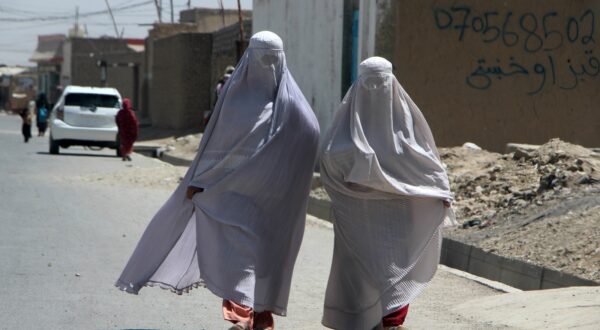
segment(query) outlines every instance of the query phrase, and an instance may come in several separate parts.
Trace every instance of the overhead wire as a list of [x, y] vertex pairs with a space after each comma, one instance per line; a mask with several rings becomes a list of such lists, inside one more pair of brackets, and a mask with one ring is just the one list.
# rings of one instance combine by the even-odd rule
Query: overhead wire
[[[0, 22], [16, 22], [39, 21], [46, 21], [69, 20], [76, 19], [77, 15], [75, 14], [69, 14], [67, 15], [46, 16], [28, 17], [27, 18], [21, 17], [0, 17]], [[155, 2], [152, 0], [147, 0], [142, 2], [126, 5], [121, 5], [111, 9], [115, 12], [136, 8], [151, 4]], [[105, 15], [109, 13], [108, 9], [103, 10], [99, 10], [95, 11], [79, 13], [78, 17], [83, 18], [100, 15]], [[0, 12], [2, 12], [2, 7], [0, 7]]]

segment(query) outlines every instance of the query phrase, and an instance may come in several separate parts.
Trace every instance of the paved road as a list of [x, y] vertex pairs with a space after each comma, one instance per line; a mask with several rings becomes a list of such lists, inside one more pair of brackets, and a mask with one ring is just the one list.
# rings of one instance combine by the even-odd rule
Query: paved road
[[[61, 155], [47, 155], [47, 138], [35, 138], [25, 145], [19, 133], [20, 118], [0, 114], [0, 279], [0, 329], [225, 329], [226, 325], [221, 319], [220, 300], [204, 289], [197, 289], [182, 297], [156, 288], [146, 288], [137, 296], [121, 293], [113, 285], [149, 219], [169, 195], [169, 190], [105, 184], [76, 179], [88, 175], [121, 171], [129, 165], [116, 158], [113, 151], [89, 151], [79, 147], [61, 151]], [[279, 329], [321, 329], [320, 320], [324, 290], [330, 265], [333, 233], [329, 227], [316, 219], [310, 219], [294, 276], [288, 317], [275, 319]], [[413, 329], [473, 329], [490, 328], [490, 324], [479, 323], [452, 313], [451, 307], [469, 298], [492, 296], [499, 293], [474, 282], [441, 270], [424, 294], [412, 305], [407, 324]], [[134, 155], [135, 166], [152, 168], [157, 165], [157, 160]]]

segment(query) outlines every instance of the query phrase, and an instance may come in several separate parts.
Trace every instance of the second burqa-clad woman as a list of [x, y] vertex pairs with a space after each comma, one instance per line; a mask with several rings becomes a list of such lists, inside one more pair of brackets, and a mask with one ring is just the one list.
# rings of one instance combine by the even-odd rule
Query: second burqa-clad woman
[[451, 224], [454, 217], [449, 207], [452, 199], [447, 174], [438, 154], [432, 134], [423, 115], [393, 75], [391, 62], [379, 57], [372, 57], [360, 64], [358, 78], [346, 95], [324, 139], [321, 151], [321, 178], [333, 204], [335, 238], [333, 260], [325, 300], [323, 324], [334, 329], [365, 330], [380, 326], [387, 329], [400, 328], [406, 316], [408, 305], [433, 277], [438, 265], [441, 239], [440, 230], [445, 219]]

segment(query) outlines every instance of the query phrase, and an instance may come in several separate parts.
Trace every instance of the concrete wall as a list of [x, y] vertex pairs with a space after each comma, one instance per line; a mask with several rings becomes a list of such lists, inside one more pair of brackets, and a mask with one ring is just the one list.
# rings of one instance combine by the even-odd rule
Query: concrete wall
[[210, 69], [211, 59], [212, 35], [204, 33], [181, 33], [168, 37], [154, 40], [154, 60], [152, 68], [153, 77], [149, 92], [149, 108], [152, 125], [157, 127], [175, 129], [203, 127], [203, 115], [205, 111], [210, 109], [211, 79]]
[[154, 42], [158, 39], [174, 35], [178, 33], [193, 32], [200, 32], [197, 25], [192, 23], [166, 24], [168, 23], [155, 23], [152, 28], [148, 32], [148, 36], [145, 40], [145, 60], [143, 72], [142, 91], [142, 107], [141, 112], [145, 118], [150, 119], [150, 90], [152, 89], [153, 77], [152, 69], [154, 65]]
[[[239, 25], [236, 23], [222, 29], [213, 34], [213, 39], [211, 67], [211, 105], [215, 103], [216, 99], [214, 91], [219, 79], [223, 76], [225, 68], [229, 65], [236, 66], [238, 61], [238, 51], [240, 36], [239, 29]], [[247, 19], [244, 23], [244, 33], [245, 45], [247, 45], [248, 41], [252, 34], [252, 21]]]
[[[554, 137], [591, 147], [600, 145], [600, 33], [600, 2], [593, 0], [570, 1], [564, 0], [535, 1], [531, 0], [487, 1], [479, 0], [424, 0], [418, 1], [396, 0], [391, 10], [377, 13], [378, 27], [375, 54], [391, 57], [397, 77], [426, 116], [439, 145], [444, 146], [459, 145], [469, 140], [494, 151], [502, 151], [507, 142], [540, 144]], [[393, 43], [393, 50], [384, 47]]]
[[332, 115], [342, 98], [342, 59], [344, 16], [344, 0], [294, 0], [253, 0], [253, 31], [271, 30], [279, 35], [283, 39], [288, 67], [308, 101], [317, 115], [323, 132], [331, 121]]

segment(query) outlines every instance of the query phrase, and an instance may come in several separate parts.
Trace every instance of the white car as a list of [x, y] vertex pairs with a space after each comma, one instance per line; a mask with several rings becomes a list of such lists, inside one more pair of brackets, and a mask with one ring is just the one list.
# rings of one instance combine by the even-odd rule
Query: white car
[[59, 154], [59, 147], [66, 148], [73, 145], [97, 147], [106, 147], [116, 149], [117, 156], [120, 156], [118, 137], [118, 129], [115, 121], [115, 117], [121, 106], [121, 96], [117, 90], [113, 88], [87, 87], [76, 86], [67, 86], [53, 109], [50, 118], [50, 126], [49, 149], [50, 154]]

